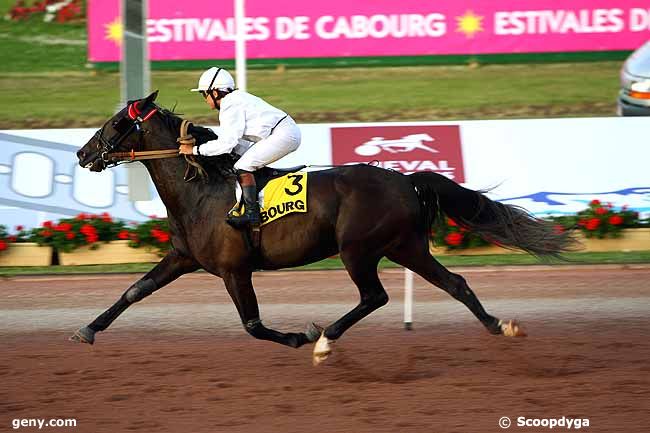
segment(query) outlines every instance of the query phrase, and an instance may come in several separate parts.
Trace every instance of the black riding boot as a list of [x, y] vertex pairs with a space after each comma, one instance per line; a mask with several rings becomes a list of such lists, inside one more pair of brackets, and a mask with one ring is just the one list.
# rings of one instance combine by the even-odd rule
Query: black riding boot
[[242, 195], [244, 207], [244, 213], [240, 215], [235, 214], [232, 210], [228, 215], [227, 222], [233, 226], [239, 228], [244, 227], [248, 225], [253, 226], [259, 226], [260, 222], [260, 210], [257, 198], [257, 189], [254, 176], [251, 172], [241, 171], [238, 174], [238, 181], [242, 189]]

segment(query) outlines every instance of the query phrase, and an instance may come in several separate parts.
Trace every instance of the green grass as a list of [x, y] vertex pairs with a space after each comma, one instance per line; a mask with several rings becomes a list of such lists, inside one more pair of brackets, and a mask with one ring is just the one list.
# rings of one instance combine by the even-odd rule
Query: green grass
[[[86, 70], [86, 31], [85, 24], [70, 24], [62, 25], [55, 23], [44, 23], [41, 15], [26, 21], [17, 22], [0, 19], [0, 50], [3, 54], [0, 69], [0, 73], [11, 72], [17, 73], [28, 72], [81, 71]], [[0, 11], [3, 15], [10, 7], [0, 4]]]
[[[568, 261], [541, 261], [529, 255], [521, 254], [512, 254], [477, 256], [445, 256], [435, 257], [445, 266], [450, 267], [473, 266], [502, 266], [554, 264], [559, 266], [574, 265], [599, 264], [629, 264], [650, 263], [650, 251], [642, 251], [640, 252], [626, 252], [570, 253], [565, 256]], [[155, 265], [151, 263], [138, 263], [136, 264], [104, 265], [70, 266], [22, 267], [0, 267], [0, 277], [10, 277], [24, 275], [71, 274], [143, 273], [147, 272]], [[316, 263], [296, 268], [288, 269], [294, 271], [344, 269], [339, 258], [329, 258]], [[394, 268], [400, 266], [384, 258], [379, 264], [380, 268]]]
[[[558, 63], [441, 66], [366, 67], [298, 69], [292, 67], [249, 71], [249, 90], [290, 112], [299, 122], [406, 121], [614, 115], [621, 60], [592, 62]], [[27, 22], [0, 21], [0, 50], [3, 54], [0, 71], [0, 129], [56, 127], [100, 127], [119, 105], [119, 73], [86, 66], [85, 24], [44, 23], [39, 16]], [[200, 70], [177, 71], [157, 70], [152, 73], [152, 89], [160, 89], [159, 103], [168, 107], [177, 105], [177, 111], [197, 123], [214, 124], [217, 120], [216, 113], [208, 111], [203, 101], [187, 90], [196, 84]], [[0, 11], [5, 12], [13, 2], [0, 0]], [[267, 61], [265, 67], [272, 67], [274, 61]]]
[[[301, 123], [332, 121], [412, 121], [423, 120], [614, 115], [620, 65], [616, 62], [530, 65], [496, 65], [473, 68], [458, 66], [433, 66], [390, 68], [304, 69], [287, 70], [283, 72], [265, 70], [249, 72], [249, 90], [291, 113]], [[35, 127], [99, 127], [113, 113], [119, 102], [119, 76], [115, 73], [100, 71], [57, 71], [52, 72], [0, 72], [0, 128], [9, 129]], [[216, 124], [217, 114], [208, 110], [203, 100], [188, 91], [195, 83], [199, 74], [195, 71], [156, 71], [152, 77], [152, 87], [160, 90], [159, 102], [164, 106], [174, 107], [187, 118], [203, 124]]]

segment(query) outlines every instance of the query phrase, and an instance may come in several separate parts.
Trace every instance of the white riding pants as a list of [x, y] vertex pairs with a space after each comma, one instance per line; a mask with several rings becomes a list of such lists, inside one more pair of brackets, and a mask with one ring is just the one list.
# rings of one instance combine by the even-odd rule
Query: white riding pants
[[252, 172], [276, 161], [297, 149], [301, 142], [301, 134], [300, 130], [293, 119], [289, 115], [276, 126], [271, 135], [253, 144], [241, 157], [235, 164], [234, 168], [238, 170], [243, 170]]

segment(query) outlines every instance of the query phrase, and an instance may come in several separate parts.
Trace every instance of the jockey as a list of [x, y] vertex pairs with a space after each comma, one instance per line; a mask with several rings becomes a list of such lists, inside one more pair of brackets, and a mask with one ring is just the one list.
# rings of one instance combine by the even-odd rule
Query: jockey
[[301, 141], [301, 132], [292, 118], [284, 112], [274, 107], [260, 98], [249, 93], [236, 89], [233, 77], [224, 68], [212, 67], [200, 76], [197, 88], [190, 90], [200, 93], [210, 108], [219, 110], [220, 134], [218, 138], [200, 145], [182, 144], [179, 150], [181, 154], [190, 154], [204, 156], [214, 156], [233, 152], [241, 156], [234, 166], [242, 193], [245, 209], [244, 215], [238, 215], [230, 211], [227, 221], [234, 226], [239, 227], [245, 225], [259, 225], [260, 217], [254, 171], [274, 162], [297, 149]]

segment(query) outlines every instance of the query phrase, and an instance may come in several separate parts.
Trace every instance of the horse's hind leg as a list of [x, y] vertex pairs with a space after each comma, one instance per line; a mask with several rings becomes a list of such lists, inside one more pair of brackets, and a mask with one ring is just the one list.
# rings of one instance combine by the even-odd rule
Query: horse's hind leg
[[341, 258], [351, 278], [357, 286], [360, 294], [360, 301], [358, 305], [324, 330], [314, 349], [313, 358], [315, 366], [327, 359], [331, 351], [330, 343], [340, 337], [345, 331], [365, 317], [388, 302], [388, 296], [379, 279], [377, 272], [378, 258], [371, 258], [360, 253], [352, 253], [348, 251], [341, 251]]
[[87, 326], [80, 328], [69, 340], [86, 343], [93, 344], [95, 333], [104, 330], [122, 313], [132, 304], [139, 301], [165, 285], [173, 281], [182, 275], [194, 271], [200, 267], [193, 259], [179, 255], [174, 249], [169, 254], [162, 259], [155, 267], [123, 293], [116, 303], [103, 313]]
[[392, 251], [387, 257], [417, 273], [431, 283], [443, 289], [453, 297], [463, 303], [481, 322], [492, 334], [503, 334], [524, 335], [522, 330], [513, 322], [505, 324], [492, 315], [488, 314], [476, 296], [462, 276], [451, 272], [430, 255], [426, 243], [421, 241], [407, 242]]
[[385, 305], [389, 299], [387, 294], [379, 279], [377, 272], [378, 259], [370, 259], [356, 255], [347, 254], [342, 251], [341, 258], [351, 278], [357, 286], [360, 294], [360, 300], [358, 305], [342, 317], [325, 329], [324, 334], [329, 340], [336, 340], [349, 328], [377, 309]]

